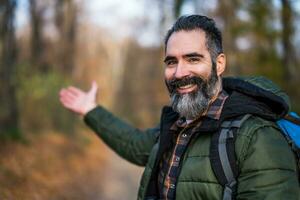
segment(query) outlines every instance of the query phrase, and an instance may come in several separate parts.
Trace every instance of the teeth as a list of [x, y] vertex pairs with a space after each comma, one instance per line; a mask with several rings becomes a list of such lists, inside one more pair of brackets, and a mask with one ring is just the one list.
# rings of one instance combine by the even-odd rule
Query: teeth
[[184, 86], [178, 87], [181, 89], [186, 89], [191, 87], [195, 85], [193, 84], [189, 84]]

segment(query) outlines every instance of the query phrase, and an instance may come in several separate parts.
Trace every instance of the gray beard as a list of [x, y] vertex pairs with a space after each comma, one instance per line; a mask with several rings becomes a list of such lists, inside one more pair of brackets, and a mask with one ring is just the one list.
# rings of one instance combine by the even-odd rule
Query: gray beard
[[209, 99], [205, 97], [204, 96], [200, 90], [198, 90], [195, 95], [189, 94], [189, 93], [181, 95], [178, 94], [172, 95], [171, 100], [172, 105], [173, 109], [174, 110], [187, 119], [192, 119], [196, 118], [199, 114], [204, 113], [204, 112], [207, 108], [209, 104]]
[[196, 91], [184, 94], [180, 94], [176, 92], [174, 92], [171, 96], [171, 103], [173, 110], [179, 113], [181, 117], [185, 117], [187, 119], [194, 119], [204, 113], [208, 108], [211, 100], [216, 94], [218, 92], [219, 84], [217, 84], [219, 79], [216, 77], [210, 77], [204, 88], [197, 88], [197, 90]]

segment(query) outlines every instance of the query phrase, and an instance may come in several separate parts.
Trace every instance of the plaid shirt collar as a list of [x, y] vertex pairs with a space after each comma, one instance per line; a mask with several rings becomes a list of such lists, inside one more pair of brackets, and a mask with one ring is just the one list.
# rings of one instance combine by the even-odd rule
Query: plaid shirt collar
[[174, 131], [178, 130], [178, 128], [182, 128], [188, 125], [189, 124], [192, 124], [198, 121], [199, 121], [200, 118], [204, 117], [204, 116], [212, 119], [219, 120], [221, 115], [222, 110], [226, 99], [227, 99], [228, 95], [226, 91], [222, 90], [221, 90], [218, 95], [217, 99], [214, 99], [216, 100], [212, 102], [207, 111], [205, 114], [198, 117], [192, 121], [193, 122], [188, 123], [185, 117], [181, 117], [172, 125], [170, 129]]

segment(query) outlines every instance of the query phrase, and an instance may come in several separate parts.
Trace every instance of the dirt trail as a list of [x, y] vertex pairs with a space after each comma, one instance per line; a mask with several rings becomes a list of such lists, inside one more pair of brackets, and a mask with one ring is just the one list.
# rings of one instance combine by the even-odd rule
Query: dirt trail
[[120, 157], [111, 150], [107, 150], [107, 157], [111, 159], [107, 159], [106, 166], [104, 170], [103, 185], [102, 192], [103, 190], [102, 199], [100, 200], [135, 200], [137, 196], [137, 192], [139, 183], [143, 168], [132, 164], [125, 160]]
[[72, 139], [61, 134], [57, 134], [49, 133], [30, 137], [30, 143], [26, 145], [12, 142], [1, 146], [0, 152], [2, 156], [0, 160], [0, 200], [7, 200], [74, 200], [132, 200], [136, 199], [139, 182], [143, 168], [138, 167], [119, 157], [94, 135], [89, 133], [77, 137]]

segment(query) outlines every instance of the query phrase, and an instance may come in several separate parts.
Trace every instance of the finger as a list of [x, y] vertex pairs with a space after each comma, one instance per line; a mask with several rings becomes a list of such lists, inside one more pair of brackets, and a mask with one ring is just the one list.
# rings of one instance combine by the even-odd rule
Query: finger
[[74, 99], [78, 97], [79, 95], [80, 94], [76, 94], [70, 91], [67, 91], [66, 95], [71, 98], [75, 98]]
[[63, 98], [60, 98], [60, 102], [62, 103], [64, 107], [68, 107], [71, 103], [71, 101], [67, 99]]
[[75, 94], [71, 92], [67, 89], [62, 89], [59, 93], [59, 95], [60, 97], [65, 96], [75, 96]]
[[59, 95], [61, 96], [65, 94], [67, 90], [64, 88], [59, 91]]
[[69, 91], [70, 90], [66, 90], [60, 93], [60, 97], [64, 97], [65, 96], [73, 98], [78, 98], [78, 94], [75, 94]]
[[80, 95], [84, 92], [79, 89], [75, 87], [71, 86], [69, 86], [68, 89], [68, 91], [74, 94], [75, 95]]
[[62, 102], [63, 106], [67, 109], [70, 110], [74, 110], [73, 106], [70, 104], [66, 102]]
[[96, 94], [98, 89], [98, 85], [96, 81], [93, 81], [92, 84], [91, 88], [89, 92], [89, 93]]
[[60, 101], [64, 106], [68, 106], [71, 105], [71, 101], [67, 99], [60, 99]]
[[60, 100], [64, 107], [68, 108], [69, 109], [74, 109], [74, 101], [67, 99], [62, 99]]
[[61, 97], [60, 100], [66, 102], [74, 104], [72, 103], [74, 102], [77, 100], [73, 97], [71, 96], [66, 96], [68, 95]]

